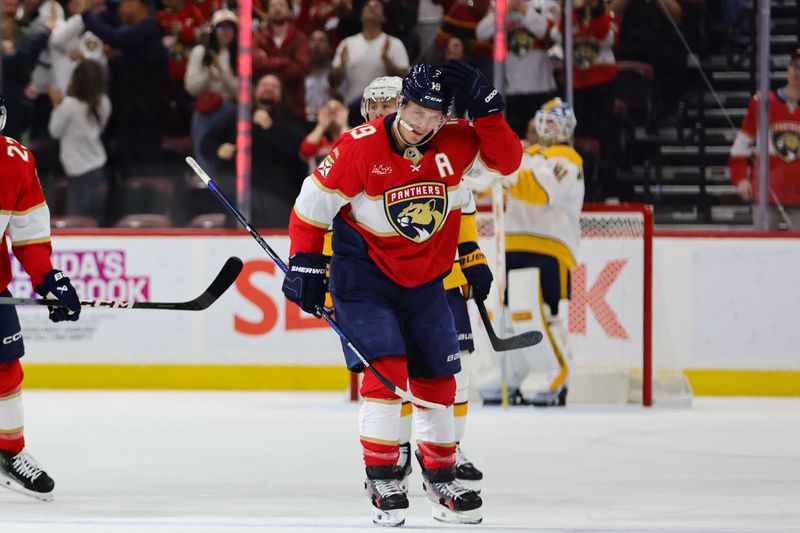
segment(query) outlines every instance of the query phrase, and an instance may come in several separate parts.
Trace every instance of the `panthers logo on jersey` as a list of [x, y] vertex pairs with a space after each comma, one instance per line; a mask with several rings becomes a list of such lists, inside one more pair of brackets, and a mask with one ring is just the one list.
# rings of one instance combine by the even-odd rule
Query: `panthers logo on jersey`
[[426, 242], [441, 226], [446, 216], [448, 204], [447, 189], [444, 184], [437, 182], [420, 182], [388, 190], [384, 194], [384, 203], [387, 216], [391, 224], [399, 234], [411, 241], [418, 243]]
[[776, 151], [779, 157], [786, 163], [791, 163], [800, 157], [800, 132], [794, 130], [797, 126], [792, 123], [777, 122], [771, 126], [772, 132], [772, 140]]

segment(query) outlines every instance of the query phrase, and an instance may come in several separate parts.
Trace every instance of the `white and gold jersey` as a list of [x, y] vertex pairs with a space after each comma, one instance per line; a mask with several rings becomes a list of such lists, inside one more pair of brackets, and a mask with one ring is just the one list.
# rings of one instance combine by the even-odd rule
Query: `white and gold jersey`
[[563, 267], [570, 271], [574, 267], [581, 231], [579, 218], [583, 203], [585, 188], [581, 156], [570, 146], [562, 144], [547, 146], [536, 144], [525, 150], [520, 169], [507, 179], [507, 201], [505, 218], [506, 252], [524, 252], [545, 254], [557, 258]]

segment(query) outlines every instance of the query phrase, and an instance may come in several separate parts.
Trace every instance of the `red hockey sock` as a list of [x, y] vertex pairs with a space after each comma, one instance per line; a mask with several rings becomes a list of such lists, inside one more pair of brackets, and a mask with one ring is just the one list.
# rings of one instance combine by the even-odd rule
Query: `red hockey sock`
[[456, 448], [455, 444], [449, 445], [440, 445], [418, 441], [418, 448], [423, 456], [423, 462], [426, 469], [435, 469], [451, 467], [455, 465], [455, 458]]
[[6, 451], [16, 454], [20, 452], [24, 446], [21, 388], [23, 373], [19, 359], [12, 362], [0, 364], [0, 450]]

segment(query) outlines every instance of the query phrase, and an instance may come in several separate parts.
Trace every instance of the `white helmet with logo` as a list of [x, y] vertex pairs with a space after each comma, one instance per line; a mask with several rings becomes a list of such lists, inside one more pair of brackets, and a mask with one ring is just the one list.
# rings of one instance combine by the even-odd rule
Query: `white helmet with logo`
[[570, 141], [577, 123], [576, 117], [569, 103], [563, 101], [559, 98], [554, 98], [545, 103], [536, 113], [534, 117], [534, 124], [541, 143], [547, 144], [566, 143]]
[[361, 105], [361, 113], [365, 120], [368, 120], [368, 101], [388, 100], [397, 98], [402, 90], [403, 79], [396, 76], [386, 76], [375, 78], [364, 90]]

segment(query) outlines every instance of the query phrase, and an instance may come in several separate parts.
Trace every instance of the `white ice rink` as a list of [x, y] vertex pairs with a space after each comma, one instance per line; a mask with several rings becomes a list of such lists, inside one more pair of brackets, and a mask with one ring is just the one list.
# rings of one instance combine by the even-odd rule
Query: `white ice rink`
[[[357, 436], [357, 405], [344, 401], [344, 393], [82, 392], [26, 391], [26, 434], [30, 451], [56, 480], [55, 502], [44, 503], [0, 489], [0, 533], [258, 532], [262, 531], [321, 532], [384, 531], [371, 523], [369, 504], [362, 490], [363, 470]], [[800, 399], [696, 399], [692, 409], [666, 409], [575, 407], [556, 409], [474, 407], [470, 413], [464, 449], [484, 472], [484, 524], [456, 527], [435, 522], [422, 492], [417, 464], [411, 479], [411, 504], [403, 530], [495, 532], [689, 533], [800, 532]]]

